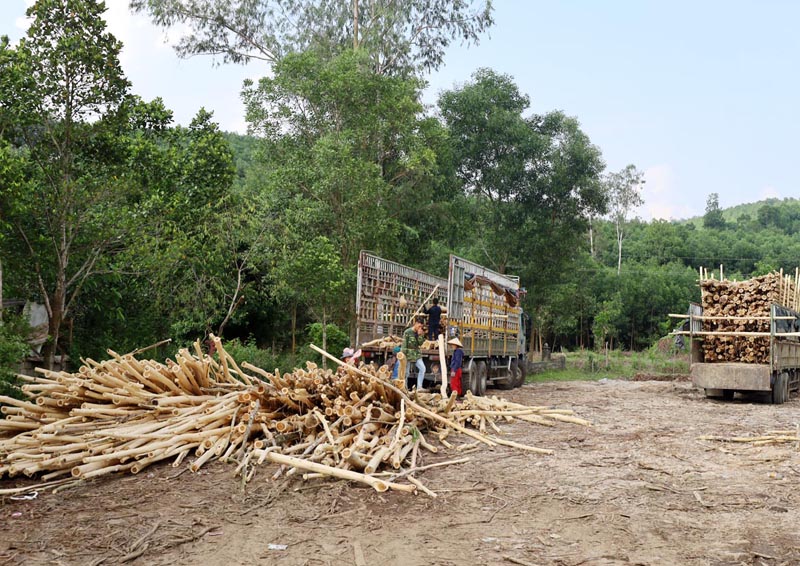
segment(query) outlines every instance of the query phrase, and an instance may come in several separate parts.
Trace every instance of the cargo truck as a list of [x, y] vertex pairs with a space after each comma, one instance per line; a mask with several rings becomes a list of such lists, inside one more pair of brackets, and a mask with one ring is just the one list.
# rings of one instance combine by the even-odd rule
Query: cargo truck
[[[447, 339], [458, 337], [463, 344], [464, 356], [462, 381], [465, 389], [481, 396], [489, 386], [508, 389], [523, 385], [526, 375], [526, 316], [520, 303], [524, 293], [518, 277], [501, 274], [455, 255], [450, 255], [447, 280], [378, 256], [363, 250], [359, 258], [356, 303], [357, 318], [356, 339], [367, 362], [383, 363], [390, 349], [377, 343], [392, 337], [400, 337], [412, 323], [413, 316], [427, 300], [438, 297], [440, 305], [446, 306], [442, 331]], [[441, 382], [438, 350], [422, 350], [426, 367], [425, 386], [429, 387]]]
[[[763, 392], [773, 404], [788, 402], [791, 392], [800, 390], [800, 312], [775, 304], [771, 305], [769, 317], [745, 316], [736, 317], [704, 316], [702, 306], [693, 303], [689, 309], [687, 330], [678, 331], [673, 334], [689, 336], [691, 347], [691, 376], [693, 384], [705, 391], [706, 396], [732, 399], [736, 392]], [[768, 363], [762, 363], [705, 361], [703, 356], [702, 341], [706, 336], [721, 338], [768, 338], [769, 344], [767, 355]], [[769, 320], [769, 332], [746, 332], [703, 330], [703, 322], [708, 320], [709, 326], [731, 326], [719, 323], [752, 321], [758, 319]], [[687, 317], [687, 315], [669, 315], [673, 317]]]

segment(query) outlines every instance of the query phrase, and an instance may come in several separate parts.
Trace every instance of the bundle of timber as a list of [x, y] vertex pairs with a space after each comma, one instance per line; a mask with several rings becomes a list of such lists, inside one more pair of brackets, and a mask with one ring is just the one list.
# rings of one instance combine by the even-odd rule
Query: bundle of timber
[[770, 333], [770, 308], [773, 303], [795, 309], [798, 307], [798, 276], [784, 276], [782, 272], [774, 272], [769, 274], [743, 281], [718, 280], [705, 278], [700, 280], [703, 314], [707, 317], [720, 317], [720, 319], [704, 320], [703, 330], [730, 333], [726, 336], [705, 336], [703, 342], [704, 361], [709, 362], [730, 362], [769, 363], [769, 338], [765, 336], [753, 336], [748, 333]]
[[[437, 451], [424, 434], [436, 434], [444, 447], [450, 432], [464, 433], [477, 443], [493, 447], [498, 444], [540, 453], [551, 451], [515, 443], [486, 434], [487, 428], [499, 433], [497, 422], [515, 419], [548, 426], [561, 422], [590, 425], [567, 411], [513, 404], [500, 399], [468, 396], [461, 402], [435, 394], [404, 391], [401, 381], [391, 382], [388, 368], [343, 365], [334, 372], [311, 363], [290, 373], [270, 373], [249, 364], [239, 367], [215, 337], [216, 358], [208, 357], [196, 342], [193, 353], [184, 348], [164, 364], [110, 351], [111, 359], [101, 362], [87, 360], [77, 373], [43, 371], [43, 377], [19, 376], [27, 382], [21, 387], [29, 401], [0, 397], [5, 420], [0, 421], [0, 476], [37, 475], [47, 482], [67, 481], [58, 478], [91, 478], [115, 472], [137, 473], [154, 462], [173, 458], [173, 467], [190, 458], [189, 470], [196, 471], [212, 458], [236, 463], [236, 474], [248, 481], [263, 461], [280, 464], [279, 473], [291, 474], [299, 470], [362, 482], [378, 490], [429, 491], [412, 475], [418, 468], [418, 450]], [[390, 481], [402, 477], [411, 483]]]

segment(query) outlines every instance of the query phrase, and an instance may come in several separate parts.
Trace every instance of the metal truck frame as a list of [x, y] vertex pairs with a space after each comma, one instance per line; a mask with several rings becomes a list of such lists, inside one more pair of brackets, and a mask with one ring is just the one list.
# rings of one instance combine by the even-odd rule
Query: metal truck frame
[[[462, 382], [465, 389], [477, 395], [483, 395], [489, 385], [509, 389], [523, 385], [526, 375], [526, 340], [522, 309], [519, 303], [524, 292], [520, 289], [518, 277], [501, 274], [455, 255], [450, 256], [447, 280], [380, 257], [363, 250], [359, 257], [356, 305], [356, 343], [361, 345], [365, 361], [384, 362], [389, 352], [377, 347], [366, 347], [362, 344], [392, 335], [399, 336], [411, 325], [411, 317], [428, 296], [438, 297], [440, 304], [447, 305], [447, 320], [446, 339], [458, 336], [463, 345], [464, 357]], [[422, 351], [426, 366], [426, 386], [441, 382], [438, 351]]]
[[[701, 324], [705, 320], [767, 320], [767, 317], [750, 316], [734, 317], [707, 317], [703, 315], [702, 306], [693, 303], [689, 310], [689, 330], [674, 333], [690, 336], [691, 352], [691, 377], [694, 385], [705, 390], [706, 396], [732, 399], [736, 392], [759, 392], [768, 393], [772, 403], [781, 404], [789, 400], [791, 392], [800, 390], [800, 313], [776, 304], [771, 305], [769, 318], [770, 332], [740, 332], [704, 331]], [[769, 338], [769, 364], [761, 364], [738, 362], [704, 362], [701, 343], [703, 336], [741, 336]], [[687, 315], [670, 315], [674, 317]]]

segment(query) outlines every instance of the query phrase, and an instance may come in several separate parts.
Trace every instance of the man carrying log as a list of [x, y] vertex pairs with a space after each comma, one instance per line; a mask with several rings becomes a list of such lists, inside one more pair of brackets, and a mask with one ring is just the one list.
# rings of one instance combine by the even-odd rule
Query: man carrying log
[[420, 348], [425, 340], [422, 319], [418, 317], [411, 328], [406, 329], [403, 335], [403, 341], [401, 350], [407, 358], [408, 362], [405, 379], [408, 391], [412, 389], [412, 385], [409, 381], [411, 363], [414, 364], [417, 370], [417, 390], [421, 390], [423, 384], [425, 372], [425, 365], [420, 353]]

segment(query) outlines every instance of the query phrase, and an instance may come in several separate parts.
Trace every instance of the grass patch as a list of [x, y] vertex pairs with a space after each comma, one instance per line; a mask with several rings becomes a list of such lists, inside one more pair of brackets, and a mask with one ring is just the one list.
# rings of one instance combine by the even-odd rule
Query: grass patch
[[565, 370], [549, 370], [539, 373], [528, 375], [527, 382], [567, 381], [596, 381], [602, 379], [618, 379], [629, 380], [638, 375], [645, 376], [671, 377], [686, 376], [689, 372], [689, 361], [688, 354], [661, 351], [655, 347], [646, 351], [638, 352], [611, 351], [607, 353], [599, 353], [585, 350], [565, 353], [566, 359]]

